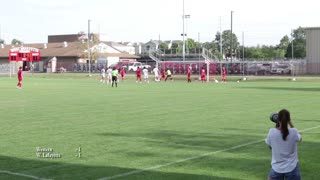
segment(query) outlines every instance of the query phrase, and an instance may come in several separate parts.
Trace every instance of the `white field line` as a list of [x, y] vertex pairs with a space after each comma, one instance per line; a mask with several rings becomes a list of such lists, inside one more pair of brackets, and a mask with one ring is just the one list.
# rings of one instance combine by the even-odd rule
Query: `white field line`
[[[160, 165], [153, 166], [148, 168], [135, 170], [133, 171], [129, 171], [129, 172], [116, 175], [108, 177], [104, 177], [97, 180], [107, 180], [119, 178], [129, 176], [134, 174], [138, 174], [147, 171], [157, 169], [168, 166], [191, 160], [200, 158], [208, 156], [222, 152], [231, 151], [229, 150], [239, 149], [239, 148], [255, 144], [265, 141], [265, 139], [261, 140], [259, 140], [243, 144], [220, 150], [206, 153], [201, 155], [191, 157], [175, 161]], [[315, 129], [320, 128], [320, 126], [316, 126], [311, 128], [305, 129], [299, 132], [303, 132]]]
[[6, 174], [18, 176], [26, 177], [38, 180], [49, 180], [51, 179], [47, 179], [34, 176], [25, 174], [17, 173], [9, 171], [6, 171], [0, 170], [0, 174], [3, 173], [1, 174]]

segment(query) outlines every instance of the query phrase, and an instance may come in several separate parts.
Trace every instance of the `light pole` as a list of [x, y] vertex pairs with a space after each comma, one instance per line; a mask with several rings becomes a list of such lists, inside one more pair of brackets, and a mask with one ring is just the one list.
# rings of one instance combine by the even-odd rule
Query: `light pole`
[[88, 58], [89, 64], [88, 62], [89, 67], [88, 65], [89, 76], [91, 76], [91, 64], [90, 60], [91, 62], [90, 51], [90, 21], [92, 20], [88, 20], [88, 32], [87, 37], [88, 35], [87, 44]]
[[231, 53], [230, 51], [231, 57], [231, 62], [232, 64], [233, 55], [232, 57], [233, 46], [232, 42], [233, 44], [233, 11], [231, 11], [231, 33], [230, 37], [231, 35], [230, 39], [231, 43], [230, 45]]
[[184, 33], [185, 29], [185, 21], [184, 23], [185, 17], [184, 4], [184, 0], [183, 1], [183, 13], [182, 17], [183, 21], [183, 35], [182, 33], [183, 39], [183, 51], [182, 49], [183, 57], [183, 64], [185, 61], [185, 31]]
[[295, 81], [294, 74], [294, 69], [293, 68], [294, 64], [293, 59], [294, 61], [294, 44], [293, 43], [294, 39], [293, 34], [294, 36], [293, 28], [291, 31], [291, 44], [292, 48], [291, 51], [292, 51], [291, 55], [292, 57], [290, 65], [291, 69], [292, 80]]
[[[185, 24], [186, 26], [185, 30], [186, 29], [185, 37], [186, 35], [186, 48], [185, 46], [187, 53], [188, 54], [189, 54], [188, 41], [188, 34], [187, 30], [188, 32], [187, 20]], [[184, 18], [187, 19], [191, 17], [191, 15], [187, 14], [189, 15], [184, 15]]]
[[222, 30], [221, 19], [221, 15], [220, 17], [220, 52], [223, 60], [222, 44]]
[[245, 61], [244, 54], [244, 32], [242, 32], [242, 47], [243, 45], [242, 54], [242, 67], [243, 75], [242, 73], [243, 79], [244, 81], [244, 59]]

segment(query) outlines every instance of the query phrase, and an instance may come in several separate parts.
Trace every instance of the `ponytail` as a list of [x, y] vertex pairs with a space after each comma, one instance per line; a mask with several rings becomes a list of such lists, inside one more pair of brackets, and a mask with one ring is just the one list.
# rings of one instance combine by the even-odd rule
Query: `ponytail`
[[280, 112], [279, 110], [278, 118], [281, 125], [282, 140], [283, 138], [284, 142], [289, 134], [288, 125], [289, 120], [290, 122], [290, 114], [288, 110], [284, 109], [283, 108]]

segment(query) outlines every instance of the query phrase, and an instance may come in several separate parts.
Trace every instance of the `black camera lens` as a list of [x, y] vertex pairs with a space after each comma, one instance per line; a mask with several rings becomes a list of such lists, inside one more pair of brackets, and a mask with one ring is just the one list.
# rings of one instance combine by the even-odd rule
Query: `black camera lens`
[[271, 113], [270, 118], [271, 121], [275, 123], [279, 122], [278, 121], [278, 113]]

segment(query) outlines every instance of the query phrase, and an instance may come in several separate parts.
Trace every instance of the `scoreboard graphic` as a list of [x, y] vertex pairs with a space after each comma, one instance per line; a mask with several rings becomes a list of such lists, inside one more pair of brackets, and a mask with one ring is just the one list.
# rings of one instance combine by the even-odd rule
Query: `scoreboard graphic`
[[25, 61], [27, 62], [40, 61], [40, 53], [39, 49], [31, 47], [17, 47], [10, 49], [9, 54], [9, 61]]

